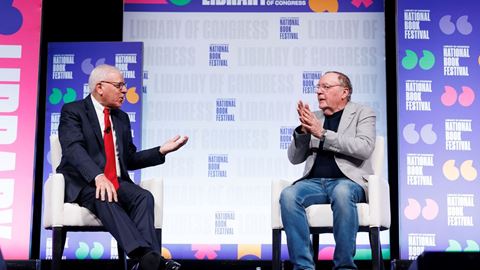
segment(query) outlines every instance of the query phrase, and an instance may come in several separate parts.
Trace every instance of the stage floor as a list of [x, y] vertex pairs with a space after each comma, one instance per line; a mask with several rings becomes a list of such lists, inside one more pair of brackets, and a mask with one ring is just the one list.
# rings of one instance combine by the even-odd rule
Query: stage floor
[[[182, 260], [178, 260], [182, 265], [181, 270], [271, 270], [271, 261], [220, 261]], [[63, 269], [74, 270], [85, 270], [83, 269], [94, 270], [98, 269], [105, 270], [118, 270], [119, 268], [115, 260], [67, 260], [62, 262]], [[8, 270], [46, 270], [50, 269], [50, 260], [30, 260], [28, 261], [7, 261]], [[411, 261], [397, 261], [385, 261], [385, 270], [408, 270]], [[320, 261], [317, 266], [316, 269], [322, 270], [331, 269], [333, 265], [331, 261]], [[371, 270], [371, 261], [357, 261], [356, 263], [360, 270]], [[291, 264], [288, 261], [284, 263], [284, 270], [291, 270], [292, 268]], [[129, 260], [128, 264], [129, 270], [135, 262]]]

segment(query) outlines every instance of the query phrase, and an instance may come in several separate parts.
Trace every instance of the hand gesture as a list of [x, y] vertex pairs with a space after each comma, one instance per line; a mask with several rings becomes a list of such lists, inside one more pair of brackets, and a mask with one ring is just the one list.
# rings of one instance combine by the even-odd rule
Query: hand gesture
[[189, 139], [188, 136], [185, 136], [181, 137], [180, 135], [176, 135], [176, 136], [166, 141], [160, 148], [160, 153], [162, 153], [164, 155], [177, 150], [187, 143], [188, 139]]
[[297, 112], [299, 116], [299, 119], [301, 123], [301, 130], [306, 133], [309, 133], [318, 138], [320, 138], [323, 130], [323, 124], [315, 115], [310, 109], [308, 104], [303, 104], [303, 102], [299, 100], [297, 107]]

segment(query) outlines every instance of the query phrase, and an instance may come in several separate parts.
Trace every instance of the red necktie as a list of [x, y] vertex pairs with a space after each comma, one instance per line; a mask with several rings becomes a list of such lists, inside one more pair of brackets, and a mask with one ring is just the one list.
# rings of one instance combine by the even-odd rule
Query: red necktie
[[116, 158], [113, 139], [113, 131], [111, 127], [110, 116], [109, 118], [110, 112], [108, 108], [104, 108], [104, 120], [105, 124], [104, 137], [104, 142], [106, 159], [106, 163], [104, 171], [104, 175], [111, 181], [117, 191], [119, 185], [116, 170]]

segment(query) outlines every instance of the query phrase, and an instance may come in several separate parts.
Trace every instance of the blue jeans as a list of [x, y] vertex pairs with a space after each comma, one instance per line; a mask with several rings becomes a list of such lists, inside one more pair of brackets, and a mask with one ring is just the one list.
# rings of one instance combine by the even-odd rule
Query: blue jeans
[[358, 229], [358, 217], [356, 203], [365, 202], [365, 193], [363, 189], [360, 185], [349, 179], [345, 178], [336, 179], [326, 178], [315, 178], [301, 180], [283, 190], [280, 197], [281, 212], [283, 225], [287, 238], [287, 242], [290, 260], [294, 266], [294, 270], [306, 269], [311, 270], [315, 269], [313, 258], [313, 248], [310, 239], [309, 227], [305, 209], [309, 206], [315, 204], [326, 204], [330, 203], [333, 213], [333, 233], [336, 244], [334, 255], [334, 269], [357, 269], [353, 259], [356, 250], [356, 237]]

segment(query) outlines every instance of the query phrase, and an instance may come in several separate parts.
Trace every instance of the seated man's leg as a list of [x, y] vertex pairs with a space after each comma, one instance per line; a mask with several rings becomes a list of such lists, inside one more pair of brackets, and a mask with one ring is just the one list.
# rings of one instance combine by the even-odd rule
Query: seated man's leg
[[282, 222], [286, 233], [290, 260], [293, 264], [295, 270], [304, 269], [315, 269], [313, 258], [313, 251], [305, 208], [313, 204], [328, 203], [328, 199], [324, 184], [324, 180], [316, 179], [306, 179], [297, 182], [293, 185], [286, 188], [282, 191], [280, 198]]
[[104, 201], [95, 198], [95, 188], [91, 186], [86, 186], [81, 191], [77, 200], [80, 205], [87, 208], [99, 218], [102, 222], [107, 231], [109, 231], [129, 256], [134, 250], [139, 249], [151, 250], [150, 244], [145, 240], [137, 228], [135, 223], [131, 219], [119, 203]]
[[334, 255], [334, 259], [335, 269], [357, 269], [357, 268], [353, 260], [356, 250], [356, 237], [359, 225], [356, 203], [363, 202], [365, 201], [365, 192], [361, 186], [350, 179], [342, 178], [343, 179], [331, 180], [328, 185], [329, 194], [333, 213], [333, 221], [334, 225], [333, 229], [336, 245]]
[[148, 191], [133, 183], [125, 181], [121, 181], [118, 193], [119, 203], [129, 216], [144, 239], [154, 251], [162, 252], [155, 232], [154, 217], [154, 199], [152, 194]]
[[[160, 249], [154, 229], [153, 220], [153, 198], [150, 192], [139, 188], [134, 188], [132, 183], [125, 185], [126, 182], [120, 182], [120, 187], [117, 191], [119, 202], [114, 202], [102, 201], [95, 198], [95, 188], [90, 186], [85, 187], [81, 192], [78, 200], [79, 204], [91, 210], [102, 222], [107, 231], [109, 231], [119, 244], [127, 253], [130, 258], [138, 259], [139, 263], [135, 265], [133, 269], [142, 270], [157, 270], [161, 269], [176, 270], [180, 268], [179, 264], [171, 260], [166, 261], [160, 254]], [[144, 233], [149, 230], [144, 229], [149, 227], [153, 238], [146, 240]], [[146, 222], [138, 228], [136, 224], [128, 214], [132, 212], [137, 223]], [[131, 206], [127, 207], [131, 204], [138, 203], [136, 207]]]

